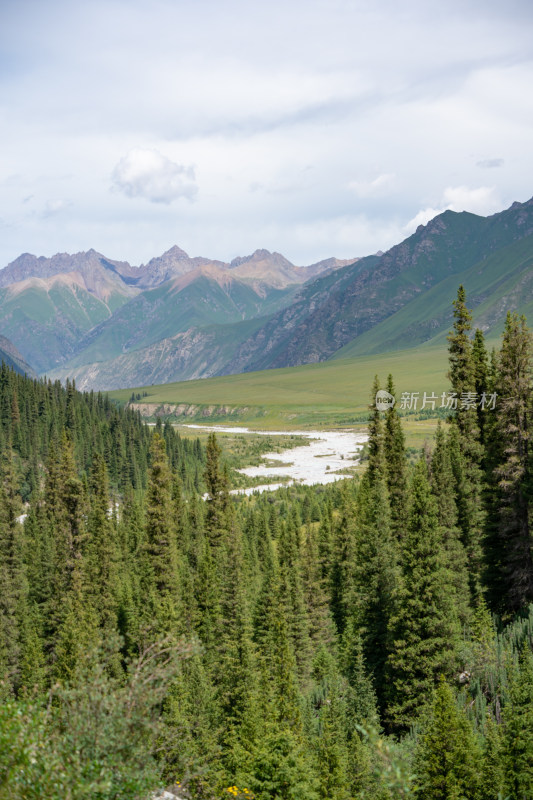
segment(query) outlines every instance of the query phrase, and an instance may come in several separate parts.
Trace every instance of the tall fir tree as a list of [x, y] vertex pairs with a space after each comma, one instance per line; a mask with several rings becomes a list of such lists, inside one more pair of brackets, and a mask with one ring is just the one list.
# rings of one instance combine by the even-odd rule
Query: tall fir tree
[[442, 679], [435, 691], [434, 700], [429, 718], [423, 729], [415, 755], [416, 788], [415, 796], [423, 800], [488, 800], [480, 794], [481, 772], [482, 774], [481, 751], [476, 736], [464, 712], [457, 707], [451, 688]]
[[454, 595], [439, 529], [436, 502], [430, 491], [426, 462], [421, 459], [416, 466], [411, 486], [412, 499], [406, 536], [403, 543], [402, 576], [394, 601], [394, 611], [390, 620], [390, 653], [387, 664], [388, 723], [392, 730], [404, 731], [413, 723], [430, 696], [440, 674], [450, 675], [457, 661], [456, 649], [458, 644], [459, 631], [454, 603]]
[[204, 477], [207, 490], [207, 504], [206, 529], [210, 545], [216, 547], [222, 543], [228, 527], [228, 513], [230, 512], [228, 476], [227, 472], [221, 463], [221, 449], [215, 433], [209, 433], [206, 451], [206, 463]]
[[386, 480], [375, 472], [372, 480], [369, 473], [363, 476], [360, 484], [357, 502], [357, 519], [355, 545], [352, 559], [350, 580], [347, 586], [345, 603], [347, 610], [347, 617], [360, 632], [362, 639], [364, 656], [373, 681], [380, 708], [384, 708], [386, 681], [386, 663], [390, 645], [389, 622], [393, 609], [393, 601], [398, 579], [398, 554], [397, 545], [391, 529], [389, 501]]
[[477, 408], [477, 420], [480, 433], [480, 441], [484, 445], [485, 437], [485, 430], [486, 412], [480, 400], [487, 393], [489, 386], [489, 370], [488, 357], [483, 332], [477, 327], [474, 336], [472, 350], [472, 357], [474, 369], [474, 379], [475, 391], [478, 399]]
[[518, 665], [511, 677], [510, 702], [504, 711], [504, 731], [503, 738], [505, 785], [510, 800], [529, 800], [533, 795], [533, 657], [529, 644], [525, 643], [522, 649]]
[[19, 665], [22, 643], [22, 628], [28, 590], [24, 561], [24, 530], [18, 519], [21, 511], [21, 506], [16, 479], [12, 449], [8, 447], [2, 458], [0, 466], [0, 583], [1, 587], [0, 598], [0, 680], [6, 680], [11, 689], [16, 689], [19, 682]]
[[459, 524], [462, 534], [462, 541], [468, 557], [471, 590], [475, 596], [479, 595], [481, 586], [482, 560], [482, 533], [484, 521], [483, 490], [483, 448], [480, 438], [476, 389], [476, 363], [474, 359], [474, 349], [470, 336], [472, 315], [466, 305], [466, 294], [462, 284], [454, 301], [454, 327], [448, 336], [449, 348], [449, 377], [455, 397], [456, 406], [452, 421], [457, 431], [456, 441], [457, 447], [452, 463], [455, 479], [455, 486], [459, 511]]
[[455, 600], [454, 604], [460, 621], [465, 625], [469, 620], [471, 603], [467, 557], [465, 549], [462, 543], [458, 523], [458, 515], [450, 446], [450, 437], [446, 437], [440, 421], [435, 436], [435, 445], [431, 456], [430, 469], [430, 481], [432, 492], [436, 500], [439, 535], [443, 543], [446, 562], [455, 591]]
[[[408, 509], [407, 496], [407, 463], [405, 447], [405, 439], [400, 418], [394, 401], [385, 412], [384, 451], [387, 469], [387, 482], [391, 513], [391, 524], [392, 530], [397, 539], [401, 539], [406, 525]], [[392, 375], [388, 375], [386, 389], [395, 400], [396, 394]]]
[[154, 633], [178, 636], [182, 634], [184, 621], [179, 576], [179, 560], [171, 497], [172, 477], [166, 453], [165, 440], [158, 434], [154, 434], [151, 449], [151, 463], [146, 502], [144, 553], [145, 571], [144, 577], [145, 611], [144, 624], [154, 628]]
[[118, 547], [116, 526], [111, 515], [107, 469], [103, 457], [98, 453], [94, 456], [90, 479], [89, 494], [90, 508], [87, 524], [88, 528], [88, 541], [86, 550], [87, 580], [89, 590], [94, 598], [94, 605], [98, 613], [100, 625], [107, 639], [116, 633], [118, 604]]
[[531, 495], [531, 457], [529, 441], [533, 415], [531, 382], [533, 374], [533, 355], [532, 340], [524, 317], [508, 313], [506, 321], [501, 350], [497, 358], [494, 387], [497, 397], [496, 406], [489, 419], [487, 436], [488, 440], [487, 471], [490, 490], [486, 537], [487, 578], [492, 605], [500, 612], [515, 612], [533, 601], [533, 557], [529, 503]]

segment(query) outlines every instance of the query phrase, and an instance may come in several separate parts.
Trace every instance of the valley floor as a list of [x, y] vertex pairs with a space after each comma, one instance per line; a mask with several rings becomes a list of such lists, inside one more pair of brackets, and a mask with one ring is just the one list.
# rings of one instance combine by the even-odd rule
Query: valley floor
[[[276, 477], [282, 479], [277, 483], [265, 483], [250, 487], [235, 489], [235, 493], [251, 494], [255, 492], [271, 491], [282, 486], [298, 483], [303, 485], [326, 484], [334, 482], [351, 473], [359, 463], [359, 454], [368, 437], [365, 433], [352, 430], [312, 431], [300, 432], [300, 436], [309, 440], [305, 444], [291, 449], [264, 453], [261, 460], [271, 463], [245, 467], [236, 470], [247, 477], [270, 479]], [[187, 425], [187, 428], [213, 431], [218, 434], [225, 433], [250, 434], [282, 437], [282, 441], [288, 438], [288, 432], [255, 431], [242, 427]]]

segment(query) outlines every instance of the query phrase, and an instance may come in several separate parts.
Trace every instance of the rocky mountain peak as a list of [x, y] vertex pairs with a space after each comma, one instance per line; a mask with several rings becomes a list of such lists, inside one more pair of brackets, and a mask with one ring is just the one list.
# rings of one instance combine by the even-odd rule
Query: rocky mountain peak
[[175, 245], [168, 250], [164, 252], [160, 258], [163, 259], [167, 258], [177, 260], [187, 260], [191, 257], [182, 249], [179, 246]]

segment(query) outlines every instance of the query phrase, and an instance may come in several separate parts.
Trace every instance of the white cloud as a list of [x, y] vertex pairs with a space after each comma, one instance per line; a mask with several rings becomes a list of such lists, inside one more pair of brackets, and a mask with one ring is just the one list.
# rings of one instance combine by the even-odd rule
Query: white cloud
[[[8, 60], [0, 84], [1, 131], [0, 214], [7, 225], [0, 240], [0, 266], [25, 251], [48, 253], [94, 248], [111, 256], [140, 264], [175, 243], [192, 253], [228, 259], [263, 246], [285, 253], [293, 262], [306, 264], [327, 256], [372, 253], [406, 237], [405, 220], [416, 227], [447, 207], [487, 213], [531, 197], [533, 105], [526, 102], [533, 81], [532, 4], [521, 0], [480, 4], [451, 0], [448, 4], [360, 0], [272, 0], [268, 5], [238, 1], [196, 3], [156, 0], [156, 10], [140, 0], [95, 0], [88, 5], [52, 0], [44, 4], [7, 1], [0, 28], [0, 48]], [[44, 207], [48, 198], [70, 198], [69, 208]]]
[[141, 197], [151, 202], [168, 204], [181, 197], [192, 200], [198, 192], [193, 168], [184, 166], [176, 163], [164, 156], [157, 150], [137, 148], [129, 151], [118, 163], [112, 173], [112, 183], [114, 188], [131, 198]]
[[437, 209], [429, 207], [419, 211], [413, 218], [407, 222], [404, 228], [405, 233], [412, 233], [421, 225], [425, 225], [436, 216], [446, 209]]
[[358, 196], [364, 198], [374, 196], [381, 194], [393, 185], [395, 176], [393, 173], [385, 173], [378, 175], [374, 180], [360, 181], [352, 181], [348, 184], [348, 188], [354, 192]]
[[[54, 216], [59, 213], [67, 209], [71, 206], [71, 202], [67, 200], [61, 199], [49, 199], [45, 204], [44, 210], [42, 212], [42, 216], [45, 218]], [[32, 198], [27, 198], [25, 202], [29, 201]]]
[[404, 233], [412, 233], [421, 225], [425, 225], [436, 216], [446, 210], [451, 210], [456, 212], [467, 211], [474, 214], [488, 215], [501, 209], [501, 202], [497, 195], [494, 187], [480, 187], [472, 189], [465, 186], [457, 186], [455, 187], [448, 187], [444, 190], [439, 208], [429, 207], [420, 210], [404, 227]]
[[495, 193], [495, 187], [480, 187], [473, 189], [463, 186], [449, 187], [445, 189], [443, 197], [446, 209], [457, 211], [468, 211], [475, 214], [486, 215], [494, 212], [500, 208], [501, 204]]

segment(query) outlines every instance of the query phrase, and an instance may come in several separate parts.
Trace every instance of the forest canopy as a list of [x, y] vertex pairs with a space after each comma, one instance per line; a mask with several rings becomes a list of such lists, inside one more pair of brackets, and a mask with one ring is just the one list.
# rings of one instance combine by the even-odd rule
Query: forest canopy
[[[413, 464], [407, 457], [398, 402], [385, 411], [369, 406], [368, 466], [361, 476], [326, 486], [296, 486], [246, 498], [231, 496], [228, 470], [215, 433], [206, 442], [182, 438], [168, 423], [149, 428], [135, 411], [117, 408], [105, 395], [79, 393], [74, 385], [32, 380], [2, 366], [0, 378], [0, 798], [147, 798], [160, 786], [169, 786], [179, 798], [281, 800], [504, 800], [533, 798], [533, 567], [531, 534], [533, 342], [524, 318], [509, 313], [499, 349], [488, 354], [481, 330], [474, 332], [463, 286], [454, 303], [454, 326], [448, 337], [450, 390], [457, 402]], [[393, 376], [377, 376], [370, 397], [382, 388], [395, 395]], [[490, 394], [497, 398], [492, 409], [479, 399]]]

